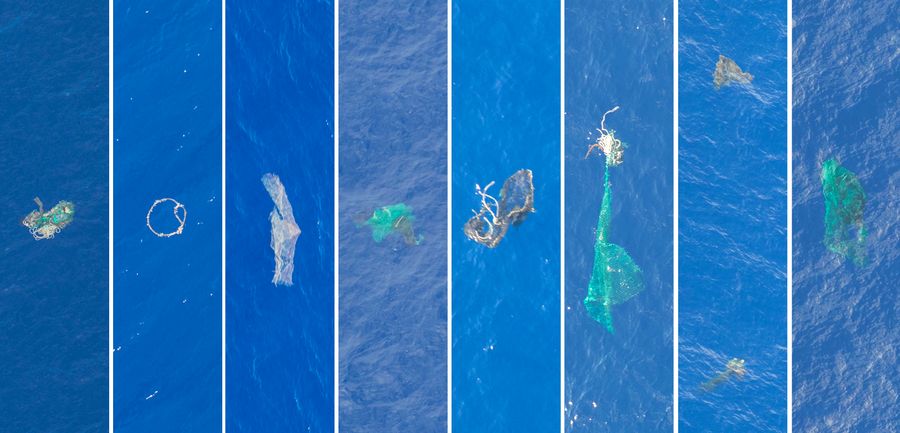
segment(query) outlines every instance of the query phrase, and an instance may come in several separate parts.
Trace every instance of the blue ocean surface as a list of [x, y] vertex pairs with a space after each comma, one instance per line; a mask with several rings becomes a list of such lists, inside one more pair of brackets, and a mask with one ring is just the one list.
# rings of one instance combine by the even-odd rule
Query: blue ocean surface
[[[786, 2], [776, 0], [757, 0], [737, 6], [726, 2], [685, 1], [680, 3], [679, 78], [679, 424], [681, 432], [783, 432], [787, 430], [787, 283], [786, 279], [787, 237], [786, 27], [787, 19]], [[725, 55], [754, 77], [751, 83], [726, 85], [717, 90], [712, 81], [719, 55]], [[746, 374], [729, 374], [726, 365], [733, 359], [744, 359]], [[724, 372], [724, 382], [709, 383]]]
[[[107, 3], [78, 0], [68, 2], [0, 1], [0, 88], [4, 89], [0, 105], [0, 189], [4, 197], [0, 209], [0, 389], [0, 431], [21, 433], [58, 432], [87, 433], [107, 430], [108, 392], [108, 27]], [[31, 200], [38, 195], [48, 210], [62, 200], [72, 201], [76, 209], [73, 222], [52, 239], [35, 241], [20, 221], [38, 206]]]
[[[559, 2], [524, 2], [513, 8], [503, 2], [453, 1], [453, 147], [452, 151], [453, 213], [451, 222], [453, 274], [452, 319], [452, 415], [454, 432], [554, 432], [560, 427], [560, 10]], [[509, 231], [496, 248], [491, 249], [467, 239], [462, 228], [481, 206], [481, 198], [475, 194], [475, 184], [497, 183], [490, 191], [498, 198], [503, 182], [520, 168], [533, 170], [535, 213]]]
[[[897, 78], [897, 19], [900, 7], [896, 2], [852, 1], [847, 2], [798, 0], [793, 3], [794, 40], [793, 211], [793, 364], [793, 429], [798, 432], [900, 432], [898, 356], [900, 329], [896, 326], [900, 302], [896, 291], [900, 273], [900, 251], [897, 247], [900, 228], [900, 124], [897, 107], [900, 103], [900, 83]], [[861, 267], [829, 251], [824, 245], [824, 204], [821, 176], [822, 163], [831, 157], [856, 175], [867, 197], [863, 218], [868, 234], [865, 245], [866, 263]]]
[[[226, 431], [231, 432], [333, 432], [334, 384], [334, 223], [333, 96], [334, 82], [334, 7], [331, 1], [261, 1], [229, 0], [226, 4], [226, 197]], [[273, 285], [275, 256], [271, 245], [270, 213], [275, 206], [260, 178], [268, 172], [279, 176], [301, 232], [294, 251], [292, 285]]]
[[[221, 81], [221, 3], [217, 1], [184, 1], [116, 1], [114, 5], [114, 293], [114, 427], [117, 432], [221, 432], [222, 310]], [[183, 204], [187, 213], [182, 234], [166, 238], [156, 237], [146, 226], [148, 211], [155, 199], [171, 198]], [[178, 226], [171, 203], [161, 204], [149, 218], [157, 231], [174, 231]]]
[[[566, 278], [565, 391], [566, 431], [575, 432], [671, 432], [673, 424], [673, 109], [673, 3], [616, 1], [599, 6], [595, 1], [566, 1], [566, 205]], [[644, 292], [611, 309], [614, 335], [589, 315], [583, 303], [592, 274], [598, 221], [603, 197], [604, 157], [595, 153], [585, 159], [588, 146], [596, 142], [603, 113], [618, 105], [621, 109], [607, 116], [606, 128], [616, 130], [616, 136], [627, 144], [621, 165], [610, 168], [612, 207], [608, 240], [624, 248], [643, 272]]]
[[[447, 433], [447, 6], [445, 1], [381, 0], [369, 1], [353, 0], [340, 2], [339, 155], [339, 430], [343, 433], [395, 432]], [[414, 219], [406, 219], [419, 239], [418, 245], [410, 245], [397, 233], [377, 243], [366, 221], [377, 208], [403, 203], [412, 209]]]

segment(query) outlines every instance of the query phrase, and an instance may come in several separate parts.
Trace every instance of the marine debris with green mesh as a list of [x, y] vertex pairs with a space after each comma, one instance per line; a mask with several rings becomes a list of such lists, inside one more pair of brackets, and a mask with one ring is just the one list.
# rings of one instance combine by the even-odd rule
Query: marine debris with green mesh
[[863, 218], [866, 198], [865, 193], [857, 177], [834, 159], [830, 159], [824, 162], [821, 175], [825, 205], [825, 235], [824, 242], [828, 249], [846, 259], [852, 260], [855, 264], [860, 266], [864, 264], [866, 259], [865, 242], [867, 234]]
[[416, 236], [413, 227], [415, 219], [412, 208], [403, 203], [399, 203], [382, 207], [375, 209], [372, 215], [364, 224], [371, 228], [373, 238], [378, 244], [392, 234], [396, 233], [402, 237], [407, 245], [418, 245], [422, 240], [422, 236]]
[[605, 119], [606, 115], [619, 109], [616, 107], [603, 115], [598, 142], [591, 146], [587, 155], [596, 147], [602, 152], [613, 151], [614, 157], [610, 158], [610, 153], [606, 153], [605, 171], [603, 184], [604, 190], [594, 247], [594, 259], [592, 272], [584, 305], [592, 318], [606, 327], [613, 334], [614, 330], [611, 308], [627, 301], [644, 290], [642, 271], [622, 247], [609, 241], [612, 194], [609, 177], [610, 166], [621, 164], [624, 145], [614, 137], [614, 132], [605, 129]]
[[29, 229], [29, 231], [35, 240], [51, 239], [63, 229], [71, 223], [74, 217], [75, 207], [73, 203], [66, 201], [61, 201], [48, 211], [44, 211], [43, 204], [39, 198], [35, 197], [33, 201], [38, 205], [38, 209], [31, 212], [22, 220], [22, 224]]
[[504, 237], [511, 226], [521, 224], [529, 214], [534, 212], [534, 196], [533, 175], [530, 169], [520, 169], [507, 179], [501, 188], [499, 201], [489, 194], [488, 190], [494, 185], [493, 180], [483, 188], [476, 183], [476, 194], [481, 198], [481, 209], [473, 212], [473, 216], [467, 221], [464, 227], [464, 232], [468, 238], [489, 248], [495, 248]]

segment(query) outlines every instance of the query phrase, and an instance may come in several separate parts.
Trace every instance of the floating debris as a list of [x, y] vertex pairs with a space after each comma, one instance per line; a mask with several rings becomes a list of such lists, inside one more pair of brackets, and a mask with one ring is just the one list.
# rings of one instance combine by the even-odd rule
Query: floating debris
[[727, 364], [725, 370], [720, 372], [718, 375], [701, 385], [701, 388], [706, 391], [711, 391], [719, 385], [734, 376], [743, 377], [746, 373], [745, 360], [737, 358], [732, 358]]
[[45, 213], [42, 201], [36, 196], [33, 201], [38, 205], [38, 209], [31, 212], [22, 220], [22, 224], [29, 229], [29, 231], [35, 240], [51, 239], [63, 229], [71, 223], [74, 217], [75, 207], [72, 202], [65, 201], [61, 201]]
[[292, 285], [293, 266], [296, 243], [301, 232], [294, 218], [292, 206], [287, 197], [285, 189], [278, 176], [267, 172], [261, 180], [275, 205], [270, 213], [269, 218], [271, 225], [271, 238], [270, 245], [275, 255], [275, 268], [272, 282], [276, 285]]
[[[583, 303], [590, 316], [596, 321], [604, 325], [610, 333], [614, 332], [611, 310], [612, 306], [623, 303], [643, 291], [644, 287], [641, 270], [623, 248], [608, 241], [611, 213], [611, 204], [612, 196], [609, 178], [610, 167], [621, 163], [624, 146], [619, 144], [607, 149], [614, 154], [606, 153], [606, 162], [604, 177], [604, 191], [598, 223], [595, 243], [593, 268], [586, 296]], [[599, 131], [608, 137], [612, 137], [612, 132], [607, 132], [605, 126], [605, 117], [620, 107], [615, 107], [604, 114]], [[589, 147], [588, 156], [595, 147], [605, 153], [606, 151], [602, 144], [604, 135], [601, 135], [601, 139]]]
[[475, 187], [476, 193], [481, 199], [481, 209], [477, 211], [473, 210], [474, 216], [467, 221], [464, 227], [464, 232], [469, 239], [491, 248], [496, 247], [506, 234], [510, 226], [521, 224], [529, 214], [534, 212], [534, 197], [533, 176], [531, 170], [521, 169], [508, 178], [501, 189], [499, 201], [488, 193], [489, 188], [494, 185], [493, 181], [482, 188], [477, 183]]
[[731, 59], [720, 54], [716, 66], [714, 74], [714, 84], [716, 89], [719, 90], [722, 86], [726, 86], [733, 83], [740, 84], [748, 84], [752, 82], [753, 76], [747, 72], [743, 72], [741, 68]]
[[866, 257], [865, 244], [867, 233], [863, 220], [866, 198], [865, 193], [856, 175], [842, 166], [834, 159], [829, 159], [823, 163], [821, 174], [825, 204], [825, 235], [824, 242], [828, 249], [844, 258], [849, 258], [858, 266], [864, 265]]
[[378, 244], [390, 235], [394, 233], [398, 233], [403, 237], [406, 244], [411, 245], [418, 245], [422, 240], [422, 236], [416, 236], [413, 229], [413, 225], [415, 218], [412, 212], [412, 208], [403, 203], [399, 203], [382, 207], [375, 210], [370, 218], [364, 223], [371, 228], [373, 238]]
[[589, 146], [585, 159], [596, 149], [606, 156], [606, 164], [608, 167], [620, 165], [623, 161], [623, 156], [624, 150], [627, 146], [620, 140], [615, 137], [615, 131], [606, 129], [605, 124], [606, 116], [619, 110], [620, 106], [616, 106], [603, 114], [601, 122], [601, 127], [597, 129], [600, 134], [596, 142]]
[[[146, 218], [146, 225], [151, 232], [158, 237], [162, 238], [166, 238], [182, 234], [185, 224], [187, 214], [186, 209], [181, 203], [171, 198], [162, 198], [154, 201], [147, 213]], [[174, 231], [168, 232], [158, 232], [153, 226], [150, 221], [151, 215], [157, 206], [166, 202], [170, 202], [174, 204], [172, 211], [175, 218], [179, 223], [179, 226]]]

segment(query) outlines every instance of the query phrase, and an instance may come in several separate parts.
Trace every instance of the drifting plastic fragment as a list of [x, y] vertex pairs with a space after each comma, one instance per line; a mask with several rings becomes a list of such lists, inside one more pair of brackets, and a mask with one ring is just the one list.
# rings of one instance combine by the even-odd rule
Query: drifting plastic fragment
[[261, 180], [275, 205], [269, 215], [271, 227], [271, 237], [270, 246], [274, 252], [275, 262], [275, 268], [272, 282], [276, 285], [282, 285], [289, 286], [293, 284], [292, 277], [294, 266], [294, 257], [296, 244], [301, 232], [294, 218], [292, 206], [287, 197], [285, 189], [278, 176], [267, 172]]
[[711, 391], [722, 383], [735, 376], [739, 378], [743, 377], [746, 373], [745, 362], [743, 359], [733, 358], [726, 364], [726, 369], [713, 378], [701, 385], [701, 388], [706, 391]]
[[752, 75], [742, 70], [732, 59], [728, 58], [723, 55], [719, 55], [714, 74], [714, 85], [717, 90], [724, 86], [730, 85], [733, 83], [742, 85], [751, 83], [753, 79]]

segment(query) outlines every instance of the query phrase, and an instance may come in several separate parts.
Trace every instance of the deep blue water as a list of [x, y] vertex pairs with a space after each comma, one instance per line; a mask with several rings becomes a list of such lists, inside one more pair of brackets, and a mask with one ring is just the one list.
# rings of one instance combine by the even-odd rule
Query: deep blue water
[[[693, 0], [680, 2], [679, 79], [679, 386], [680, 430], [686, 432], [782, 432], [787, 430], [786, 376], [787, 372], [786, 283], [787, 234], [786, 39], [787, 10], [785, 1], [761, 0], [746, 2], [739, 7], [723, 1], [705, 2]], [[741, 68], [754, 76], [752, 84], [727, 86], [717, 91], [713, 85], [713, 73], [720, 53], [734, 60]], [[708, 392], [700, 386], [723, 370], [731, 358], [745, 359], [747, 374], [742, 378], [734, 377]]]
[[[221, 3], [217, 1], [182, 1], [116, 1], [114, 6], [115, 34], [114, 59], [114, 292], [114, 426], [117, 432], [221, 432], [221, 341], [222, 337], [221, 260]], [[145, 225], [145, 217], [154, 199], [172, 197], [186, 206], [187, 218], [183, 234], [169, 238], [156, 238]], [[173, 229], [176, 225], [168, 207], [155, 212], [152, 220], [160, 230]]]
[[[339, 171], [339, 261], [339, 423], [341, 433], [372, 432], [429, 433], [446, 432], [447, 418], [447, 67], [447, 13], [445, 1], [369, 1], [353, 0], [340, 2]], [[359, 224], [371, 216], [374, 209], [402, 202], [413, 208], [415, 232], [423, 238], [419, 245], [407, 245], [396, 235], [376, 244], [368, 227]]]
[[[560, 11], [559, 2], [524, 2], [511, 9], [508, 4], [460, 0], [453, 2], [453, 198], [452, 234], [453, 250], [453, 385], [452, 402], [453, 430], [459, 432], [557, 432], [560, 424], [560, 69]], [[509, 176], [521, 168], [533, 170], [536, 212], [518, 227], [512, 227], [497, 248], [490, 249], [467, 239], [462, 227], [481, 203], [473, 187], [496, 180], [495, 195]]]
[[[673, 12], [671, 2], [642, 2], [616, 1], [599, 7], [594, 1], [566, 1], [566, 358], [566, 429], [573, 432], [671, 432], [673, 423], [673, 295], [672, 278], [673, 254], [672, 140], [673, 80]], [[622, 164], [611, 169], [612, 212], [608, 239], [624, 248], [643, 271], [644, 292], [612, 309], [615, 335], [589, 316], [583, 304], [592, 270], [597, 223], [603, 196], [604, 157], [584, 158], [588, 146], [596, 140], [602, 114], [618, 104], [621, 108], [607, 117], [607, 128], [615, 129], [617, 136], [628, 144]]]
[[[0, 1], [0, 88], [4, 89], [0, 105], [0, 190], [4, 197], [0, 206], [0, 421], [0, 431], [21, 433], [61, 431], [77, 433], [107, 431], [108, 383], [108, 128], [107, 70], [108, 11], [105, 3], [82, 1], [56, 2]], [[37, 207], [31, 198], [40, 196], [47, 210], [61, 200], [71, 201], [77, 206], [73, 223], [51, 240], [35, 241], [20, 220]]]
[[[849, 2], [794, 0], [794, 35], [793, 215], [794, 373], [793, 392], [794, 432], [877, 432], [900, 431], [898, 388], [900, 384], [897, 349], [900, 344], [900, 329], [895, 325], [900, 307], [896, 289], [900, 274], [898, 239], [900, 232], [900, 165], [898, 107], [900, 88], [897, 78], [897, 19], [900, 9], [896, 2], [855, 1]], [[824, 245], [824, 204], [820, 174], [822, 162], [832, 157], [856, 174], [868, 198], [863, 218], [868, 230], [866, 249], [868, 263], [860, 267], [829, 252]]]
[[[227, 2], [226, 145], [227, 182], [226, 257], [226, 330], [226, 425], [228, 432], [333, 432], [334, 365], [333, 324], [334, 183], [333, 158], [333, 30], [334, 8], [332, 2], [309, 0], [292, 2], [231, 0]], [[280, 176], [301, 233], [296, 245], [292, 286], [272, 285], [275, 257], [270, 245], [269, 215], [274, 205], [260, 179], [267, 172]]]

